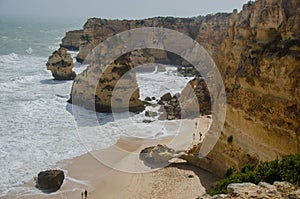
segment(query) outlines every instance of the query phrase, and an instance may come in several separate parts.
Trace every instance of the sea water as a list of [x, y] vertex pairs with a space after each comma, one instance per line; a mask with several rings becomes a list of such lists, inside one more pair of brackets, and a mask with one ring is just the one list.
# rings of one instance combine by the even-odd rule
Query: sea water
[[[101, 149], [112, 145], [122, 136], [130, 136], [148, 138], [168, 135], [176, 132], [164, 130], [162, 122], [157, 120], [151, 125], [141, 122], [146, 119], [144, 112], [137, 114], [132, 114], [128, 117], [122, 117], [115, 118], [112, 114], [102, 113], [97, 114], [102, 131], [99, 133], [83, 135], [78, 129], [67, 101], [69, 99], [72, 81], [54, 81], [50, 72], [46, 70], [45, 65], [50, 54], [57, 49], [66, 31], [82, 28], [83, 21], [70, 20], [22, 19], [0, 18], [0, 146], [0, 196], [4, 195], [10, 190], [32, 179], [40, 171], [45, 169], [56, 168], [59, 161], [75, 157], [85, 153], [89, 150]], [[169, 91], [173, 94], [180, 92], [186, 85], [190, 79], [178, 76], [175, 67], [167, 67], [165, 72], [138, 73], [137, 78], [140, 89], [141, 100], [148, 96], [158, 98]], [[86, 67], [77, 63], [74, 69], [77, 73], [83, 71]], [[72, 56], [76, 57], [76, 52], [72, 52]]]

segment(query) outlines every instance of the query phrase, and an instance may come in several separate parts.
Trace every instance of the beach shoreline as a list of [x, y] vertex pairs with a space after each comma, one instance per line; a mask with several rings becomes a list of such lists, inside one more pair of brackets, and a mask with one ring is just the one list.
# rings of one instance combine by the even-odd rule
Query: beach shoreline
[[[55, 193], [47, 194], [42, 193], [34, 187], [34, 181], [29, 182], [20, 188], [21, 190], [9, 192], [7, 196], [0, 199], [15, 198], [49, 198], [80, 198], [83, 191], [87, 189], [89, 198], [183, 198], [187, 197], [191, 198], [195, 198], [205, 193], [211, 184], [217, 181], [218, 177], [204, 170], [189, 164], [182, 160], [177, 159], [165, 167], [160, 169], [152, 169], [145, 165], [139, 158], [140, 151], [146, 147], [160, 144], [164, 144], [168, 146], [174, 146], [178, 149], [182, 149], [186, 143], [195, 144], [199, 141], [200, 135], [193, 136], [186, 127], [183, 132], [173, 137], [172, 136], [154, 140], [135, 138], [122, 138], [114, 145], [106, 149], [90, 152], [75, 158], [60, 162], [57, 167], [64, 170], [66, 177], [61, 189]], [[198, 130], [204, 134], [209, 128], [212, 120], [207, 117], [202, 117], [197, 120]], [[191, 131], [195, 125], [195, 120], [185, 120], [184, 125], [189, 126]]]

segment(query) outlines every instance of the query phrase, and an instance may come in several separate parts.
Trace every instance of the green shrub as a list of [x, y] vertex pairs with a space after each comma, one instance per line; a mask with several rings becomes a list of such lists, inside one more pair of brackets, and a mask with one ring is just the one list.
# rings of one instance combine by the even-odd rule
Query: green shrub
[[236, 183], [249, 182], [257, 184], [260, 182], [266, 182], [271, 184], [275, 181], [287, 181], [294, 184], [298, 186], [300, 185], [300, 153], [293, 155], [285, 156], [280, 160], [277, 159], [273, 161], [267, 162], [261, 162], [257, 165], [249, 164], [245, 165], [239, 172], [235, 172], [235, 168], [230, 168], [226, 173], [226, 177], [220, 181], [211, 189], [208, 192], [209, 195], [222, 194], [227, 194], [227, 186], [232, 183]]

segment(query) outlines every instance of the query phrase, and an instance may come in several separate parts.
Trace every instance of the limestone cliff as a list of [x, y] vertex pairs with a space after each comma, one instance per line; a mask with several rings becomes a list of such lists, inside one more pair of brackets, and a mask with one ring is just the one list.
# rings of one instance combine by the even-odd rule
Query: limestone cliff
[[[94, 110], [98, 112], [122, 112], [126, 111], [137, 112], [144, 110], [144, 104], [139, 98], [139, 91], [136, 78], [134, 71], [130, 69], [134, 68], [129, 54], [125, 54], [106, 67], [92, 62], [85, 71], [77, 76], [73, 83], [71, 97], [70, 101], [74, 104], [82, 106], [86, 108]], [[102, 55], [106, 53], [103, 52]]]
[[[89, 19], [84, 26], [79, 48], [78, 60], [83, 61], [89, 52], [103, 40], [119, 32], [139, 27], [150, 26], [170, 28], [186, 34], [195, 39], [206, 48], [213, 58], [221, 73], [224, 81], [227, 95], [227, 115], [224, 129], [219, 140], [211, 153], [204, 160], [193, 155], [200, 151], [201, 145], [197, 145], [189, 151], [191, 155], [187, 159], [194, 164], [203, 167], [220, 175], [224, 174], [227, 168], [233, 166], [242, 167], [245, 163], [274, 159], [283, 155], [300, 151], [300, 126], [299, 122], [300, 114], [300, 17], [300, 0], [259, 0], [255, 2], [251, 1], [244, 5], [240, 14], [235, 9], [232, 14], [222, 14], [210, 15], [196, 19], [158, 18], [139, 20], [121, 20]], [[142, 57], [141, 61], [134, 62], [140, 64], [144, 62], [171, 59], [175, 58], [168, 52], [158, 52], [152, 51], [151, 53], [154, 59], [144, 59], [140, 52], [134, 54]], [[80, 84], [84, 86], [84, 78], [74, 84]], [[136, 93], [133, 99], [139, 98]], [[94, 73], [87, 69], [87, 73]]]
[[80, 38], [81, 38], [83, 34], [83, 30], [73, 30], [75, 31], [71, 31], [67, 32], [65, 36], [62, 40], [62, 42], [60, 46], [65, 48], [69, 50], [71, 50], [78, 51], [79, 49], [79, 44]]
[[[230, 21], [230, 26], [219, 50], [220, 55], [216, 61], [225, 81], [227, 97], [227, 112], [225, 126], [219, 141], [207, 158], [200, 160], [190, 158], [192, 162], [212, 171], [222, 175], [228, 167], [235, 166], [240, 167], [249, 162], [254, 162], [258, 160], [270, 160], [283, 155], [299, 152], [300, 132], [299, 120], [300, 116], [300, 39], [299, 35], [300, 1], [296, 0], [262, 0], [246, 4], [240, 13], [234, 12]], [[193, 153], [199, 151], [200, 145], [189, 152]]]
[[72, 80], [76, 77], [76, 73], [72, 70], [74, 66], [73, 59], [70, 54], [70, 53], [67, 52], [67, 49], [61, 47], [57, 50], [53, 52], [53, 53], [49, 58], [47, 64], [46, 62], [47, 70], [51, 71], [53, 76], [55, 79], [56, 80]]
[[[179, 31], [192, 37], [192, 38], [196, 38], [198, 31], [199, 26], [201, 22], [188, 18], [159, 17], [141, 20], [110, 20], [95, 18], [88, 19], [88, 20], [83, 27], [83, 34], [80, 39], [79, 53], [77, 56], [77, 61], [82, 62], [85, 58], [99, 43], [116, 34], [124, 31], [136, 28], [147, 27], [162, 27], [171, 29]], [[153, 50], [152, 55], [159, 60], [166, 59], [166, 52]]]
[[202, 17], [201, 20], [200, 26], [197, 34], [196, 41], [200, 43], [209, 53], [213, 58], [216, 61], [218, 58], [218, 50], [223, 40], [226, 35], [227, 29], [228, 29], [232, 13], [218, 13], [214, 15], [207, 15], [206, 17]]

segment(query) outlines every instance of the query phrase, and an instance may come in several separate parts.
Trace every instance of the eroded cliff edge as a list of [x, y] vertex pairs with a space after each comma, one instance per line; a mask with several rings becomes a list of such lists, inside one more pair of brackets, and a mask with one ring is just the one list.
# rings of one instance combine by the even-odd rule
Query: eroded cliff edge
[[[221, 136], [213, 151], [205, 159], [190, 158], [191, 162], [221, 175], [230, 167], [235, 166], [240, 167], [247, 163], [259, 160], [271, 160], [286, 154], [299, 152], [300, 134], [299, 122], [300, 114], [300, 39], [299, 30], [300, 18], [300, 1], [294, 0], [261, 0], [254, 3], [245, 4], [241, 13], [233, 12], [230, 21], [230, 25], [225, 38], [218, 50], [220, 56], [215, 60], [220, 70], [224, 80], [227, 96], [227, 111], [225, 125]], [[189, 152], [194, 153], [198, 151], [201, 146], [199, 145]]]
[[[230, 14], [219, 14], [193, 19], [159, 18], [144, 20], [119, 20], [89, 19], [84, 26], [83, 34], [80, 38], [78, 61], [82, 61], [91, 50], [103, 40], [119, 32], [133, 28], [148, 26], [163, 27], [173, 29], [186, 34], [195, 39], [206, 48], [216, 63], [222, 75], [225, 84], [227, 96], [227, 112], [225, 125], [219, 141], [209, 155], [204, 160], [193, 155], [199, 151], [201, 144], [197, 145], [189, 151], [191, 155], [185, 158], [194, 164], [218, 174], [222, 176], [228, 167], [235, 166], [240, 167], [247, 163], [259, 160], [271, 160], [286, 154], [300, 152], [300, 129], [299, 125], [300, 111], [299, 101], [300, 97], [300, 4], [300, 0], [259, 0], [244, 5], [240, 14], [236, 10]], [[157, 53], [153, 52], [155, 60], [172, 59], [171, 55], [167, 53]]]

